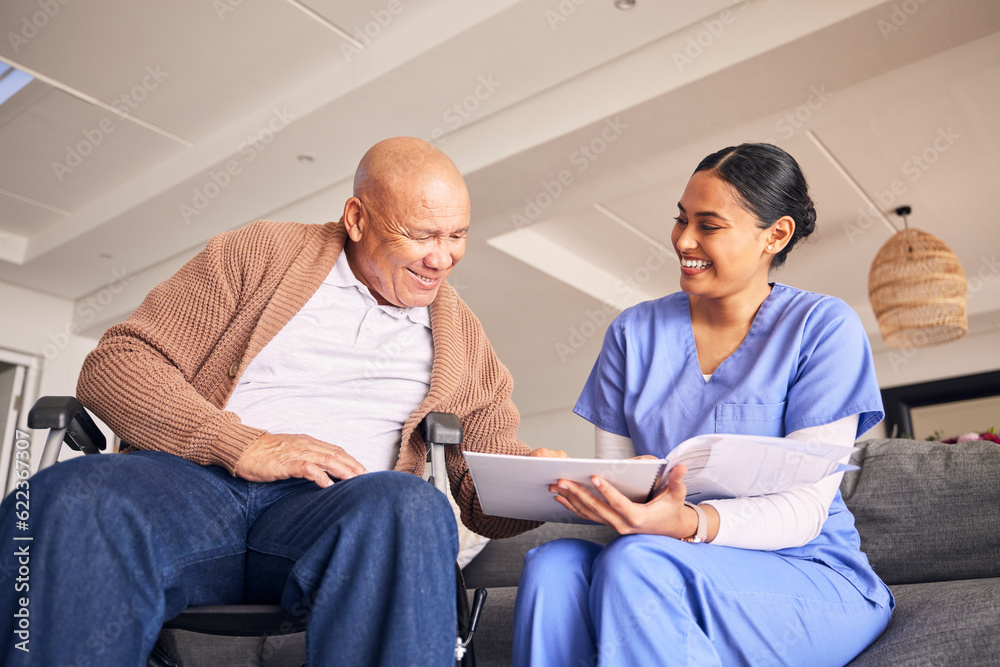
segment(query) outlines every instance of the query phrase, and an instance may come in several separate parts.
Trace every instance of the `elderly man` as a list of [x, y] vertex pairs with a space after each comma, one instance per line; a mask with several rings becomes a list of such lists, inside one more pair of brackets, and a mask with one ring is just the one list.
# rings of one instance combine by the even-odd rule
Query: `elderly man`
[[[297, 614], [309, 614], [307, 649], [311, 665], [444, 665], [453, 662], [455, 619], [454, 563], [457, 549], [455, 524], [446, 498], [421, 479], [427, 450], [414, 428], [428, 411], [449, 411], [461, 417], [467, 449], [510, 454], [530, 454], [515, 436], [519, 416], [510, 399], [512, 378], [494, 354], [477, 319], [444, 280], [463, 254], [470, 220], [469, 194], [456, 167], [441, 151], [420, 140], [396, 137], [373, 146], [361, 161], [340, 222], [318, 225], [261, 221], [216, 237], [174, 276], [156, 287], [128, 320], [109, 329], [82, 367], [77, 396], [127, 443], [128, 455], [78, 458], [40, 472], [32, 481], [31, 654], [17, 650], [8, 630], [0, 641], [4, 665], [139, 665], [149, 653], [162, 623], [190, 605], [277, 602]], [[483, 515], [461, 455], [448, 452], [448, 477], [464, 523], [484, 536], [505, 537], [532, 527], [530, 523]], [[98, 630], [125, 609], [121, 635], [110, 640]], [[13, 511], [9, 497], [3, 512], [3, 543], [12, 545]], [[7, 592], [0, 599], [0, 613], [9, 626], [14, 610]], [[81, 495], [81, 480], [98, 486]]]

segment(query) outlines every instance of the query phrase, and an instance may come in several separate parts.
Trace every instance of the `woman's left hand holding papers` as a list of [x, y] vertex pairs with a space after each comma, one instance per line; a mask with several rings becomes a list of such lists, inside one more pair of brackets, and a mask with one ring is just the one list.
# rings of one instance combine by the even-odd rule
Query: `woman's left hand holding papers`
[[687, 470], [685, 466], [677, 465], [669, 472], [669, 484], [662, 492], [646, 503], [636, 503], [625, 497], [604, 478], [599, 476], [592, 477], [591, 481], [599, 495], [593, 493], [583, 486], [569, 480], [561, 480], [549, 487], [549, 491], [556, 494], [556, 500], [579, 517], [610, 526], [621, 534], [658, 534], [678, 538], [684, 538], [694, 534], [697, 528], [697, 513], [684, 505], [686, 490], [683, 478]]

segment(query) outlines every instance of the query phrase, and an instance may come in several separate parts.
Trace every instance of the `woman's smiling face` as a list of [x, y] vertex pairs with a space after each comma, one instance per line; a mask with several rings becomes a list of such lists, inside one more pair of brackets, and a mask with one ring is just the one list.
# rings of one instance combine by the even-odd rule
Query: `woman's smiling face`
[[737, 202], [733, 188], [711, 171], [699, 171], [691, 177], [678, 204], [679, 211], [671, 236], [672, 243], [681, 263], [680, 285], [683, 291], [691, 295], [715, 298], [727, 297], [758, 286], [761, 279], [766, 283], [772, 255], [766, 252], [770, 230], [758, 227], [760, 221]]

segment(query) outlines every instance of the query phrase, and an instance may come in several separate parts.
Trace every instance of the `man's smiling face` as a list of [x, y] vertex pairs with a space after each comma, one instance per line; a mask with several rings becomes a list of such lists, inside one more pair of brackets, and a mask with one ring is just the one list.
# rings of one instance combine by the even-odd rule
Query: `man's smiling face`
[[352, 272], [372, 293], [379, 304], [406, 307], [428, 306], [435, 298], [441, 284], [464, 254], [471, 213], [469, 194], [463, 178], [453, 162], [437, 148], [425, 141], [406, 136], [380, 141], [365, 154], [355, 175], [354, 196], [347, 200], [342, 219], [349, 235], [345, 250]]
[[464, 254], [470, 215], [468, 200], [444, 187], [431, 187], [409, 210], [381, 211], [379, 206], [358, 200], [366, 225], [360, 239], [356, 242], [351, 265], [356, 277], [367, 286], [380, 304], [404, 307], [428, 306], [434, 299], [441, 284]]

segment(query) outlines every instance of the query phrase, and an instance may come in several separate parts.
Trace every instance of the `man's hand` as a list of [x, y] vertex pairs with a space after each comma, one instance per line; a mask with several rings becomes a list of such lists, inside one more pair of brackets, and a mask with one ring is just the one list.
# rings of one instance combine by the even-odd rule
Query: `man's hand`
[[246, 448], [235, 468], [236, 475], [249, 481], [266, 482], [296, 477], [312, 480], [323, 489], [334, 484], [329, 475], [339, 479], [347, 479], [367, 472], [361, 464], [341, 448], [302, 434], [275, 434], [265, 433]]
[[527, 456], [538, 457], [561, 458], [569, 458], [569, 455], [565, 451], [559, 450], [553, 450], [545, 448], [538, 448], [531, 451]]

